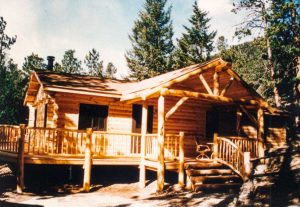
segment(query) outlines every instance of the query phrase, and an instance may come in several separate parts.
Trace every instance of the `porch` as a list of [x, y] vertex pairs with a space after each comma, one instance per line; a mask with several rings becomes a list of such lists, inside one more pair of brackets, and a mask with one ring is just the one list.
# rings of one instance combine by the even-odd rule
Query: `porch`
[[[38, 128], [26, 127], [23, 125], [18, 126], [0, 125], [0, 159], [9, 162], [14, 162], [18, 164], [18, 189], [21, 191], [24, 187], [24, 164], [52, 164], [83, 165], [84, 169], [84, 178], [83, 185], [85, 190], [89, 191], [91, 171], [91, 165], [128, 165], [140, 167], [140, 183], [142, 188], [145, 184], [145, 170], [153, 170], [159, 172], [160, 169], [178, 172], [178, 181], [179, 185], [184, 186], [184, 182], [185, 170], [195, 163], [199, 163], [208, 166], [209, 162], [203, 162], [192, 157], [186, 157], [184, 153], [184, 139], [190, 135], [186, 135], [182, 132], [178, 134], [165, 134], [164, 138], [163, 157], [163, 166], [160, 165], [159, 143], [157, 134], [147, 134], [116, 132], [107, 132], [87, 130], [74, 130], [47, 128]], [[227, 166], [236, 174], [244, 179], [249, 171], [250, 157], [254, 158], [258, 156], [258, 143], [257, 139], [247, 139], [239, 137], [219, 137], [215, 134], [213, 149], [213, 157], [216, 162], [221, 163]], [[158, 174], [158, 182], [160, 177], [165, 175]], [[186, 181], [189, 182], [188, 176]], [[187, 186], [191, 185], [187, 182]]]

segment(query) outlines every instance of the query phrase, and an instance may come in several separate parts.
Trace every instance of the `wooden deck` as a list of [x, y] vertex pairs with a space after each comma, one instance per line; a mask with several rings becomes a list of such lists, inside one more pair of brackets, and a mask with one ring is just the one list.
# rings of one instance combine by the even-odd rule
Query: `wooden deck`
[[[163, 137], [163, 149], [160, 153], [159, 148], [160, 143], [158, 134], [145, 134], [114, 132], [103, 132], [97, 131], [93, 132], [91, 129], [83, 130], [72, 130], [49, 128], [27, 128], [23, 125], [19, 127], [15, 126], [0, 126], [0, 160], [18, 164], [19, 172], [18, 180], [22, 180], [24, 176], [24, 164], [31, 164], [68, 165], [80, 165], [84, 166], [84, 190], [89, 191], [90, 178], [92, 165], [120, 165], [135, 166], [140, 168], [140, 182], [145, 184], [145, 169], [157, 171], [158, 177], [164, 177], [164, 171], [173, 171], [178, 173], [180, 186], [184, 186], [184, 172], [187, 166], [206, 167], [210, 167], [211, 160], [198, 160], [184, 155], [184, 133], [177, 134], [165, 134]], [[245, 180], [249, 174], [250, 158], [257, 157], [259, 153], [258, 148], [259, 142], [255, 139], [246, 139], [239, 137], [218, 137], [216, 133], [214, 137], [213, 154], [214, 163], [218, 163], [225, 166], [239, 177]], [[213, 176], [208, 179], [214, 179]], [[162, 171], [163, 175], [159, 176]], [[21, 182], [20, 186], [24, 186]]]

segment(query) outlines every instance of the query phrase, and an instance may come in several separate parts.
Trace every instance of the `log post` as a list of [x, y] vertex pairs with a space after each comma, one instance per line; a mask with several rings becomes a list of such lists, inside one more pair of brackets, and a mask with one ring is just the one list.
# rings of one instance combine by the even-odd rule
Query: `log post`
[[257, 112], [257, 121], [258, 125], [257, 132], [258, 148], [258, 157], [264, 157], [264, 147], [263, 143], [264, 131], [264, 113], [262, 108], [259, 108]]
[[218, 157], [218, 133], [214, 133], [213, 136], [213, 157], [215, 163]]
[[140, 188], [144, 188], [146, 184], [146, 173], [145, 162], [146, 144], [147, 123], [148, 113], [148, 107], [146, 102], [143, 102], [142, 111], [142, 118], [141, 135], [141, 158], [140, 165], [139, 182]]
[[184, 132], [180, 132], [179, 135], [179, 166], [178, 183], [181, 188], [182, 187], [184, 186]]
[[164, 136], [165, 132], [164, 127], [165, 118], [164, 111], [164, 103], [165, 101], [163, 96], [161, 95], [158, 100], [158, 155], [157, 160], [158, 158], [157, 175], [157, 192], [159, 192], [163, 191], [164, 187], [164, 175], [165, 171], [164, 166]]
[[25, 135], [26, 127], [25, 129], [25, 124], [20, 124], [20, 135], [18, 141], [19, 146], [18, 147], [18, 166], [17, 183], [17, 193], [22, 193], [24, 188], [24, 147]]
[[244, 157], [244, 180], [247, 181], [250, 175], [251, 171], [250, 155], [250, 152], [245, 152], [243, 153]]
[[92, 151], [91, 152], [92, 144], [92, 128], [87, 128], [86, 131], [87, 131], [86, 140], [85, 156], [84, 167], [84, 175], [83, 188], [84, 192], [89, 192], [90, 188], [91, 173]]

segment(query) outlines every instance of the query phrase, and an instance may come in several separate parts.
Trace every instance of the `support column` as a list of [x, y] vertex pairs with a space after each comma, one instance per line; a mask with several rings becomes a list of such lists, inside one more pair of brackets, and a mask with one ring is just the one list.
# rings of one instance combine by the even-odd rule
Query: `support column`
[[216, 161], [216, 160], [218, 157], [218, 133], [214, 133], [213, 136], [213, 157], [215, 163]]
[[91, 152], [92, 144], [92, 128], [87, 128], [86, 144], [85, 153], [84, 171], [84, 175], [83, 188], [84, 192], [89, 192], [90, 188], [91, 173], [92, 157], [92, 150]]
[[178, 183], [181, 188], [182, 187], [184, 186], [184, 132], [180, 132], [179, 137], [179, 166]]
[[163, 190], [164, 186], [164, 175], [165, 171], [164, 166], [164, 137], [165, 131], [164, 127], [165, 123], [164, 104], [165, 101], [163, 96], [160, 96], [158, 100], [158, 157], [157, 176], [157, 192], [161, 192]]
[[139, 182], [140, 188], [144, 188], [146, 183], [146, 173], [145, 162], [146, 144], [147, 123], [148, 109], [148, 108], [147, 104], [144, 100], [142, 107], [142, 116], [141, 137], [141, 156], [140, 167]]
[[18, 140], [18, 166], [17, 183], [17, 193], [22, 193], [24, 189], [24, 149], [25, 133], [26, 127], [25, 129], [25, 124], [20, 124], [20, 136]]
[[258, 147], [258, 157], [264, 157], [264, 146], [263, 142], [264, 132], [264, 113], [262, 108], [259, 108], [257, 112], [257, 120], [258, 126], [257, 131]]

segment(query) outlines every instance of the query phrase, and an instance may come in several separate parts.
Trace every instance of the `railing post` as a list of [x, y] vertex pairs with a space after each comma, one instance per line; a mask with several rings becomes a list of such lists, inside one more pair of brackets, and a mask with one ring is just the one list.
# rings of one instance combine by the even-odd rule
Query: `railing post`
[[213, 136], [213, 157], [215, 163], [218, 157], [218, 133], [214, 133]]
[[250, 152], [243, 152], [244, 160], [244, 164], [243, 169], [244, 173], [243, 177], [244, 175], [244, 180], [247, 181], [250, 175], [251, 171], [250, 155]]
[[142, 113], [142, 120], [141, 137], [141, 158], [140, 165], [139, 182], [140, 188], [144, 188], [146, 183], [146, 173], [145, 162], [146, 144], [147, 123], [147, 119], [148, 111], [147, 103], [145, 102], [143, 102]]
[[24, 149], [25, 133], [26, 127], [25, 129], [25, 124], [20, 124], [20, 135], [18, 141], [19, 144], [18, 149], [18, 166], [17, 183], [17, 193], [22, 193], [24, 188]]
[[92, 145], [92, 128], [87, 128], [86, 144], [85, 153], [84, 171], [84, 175], [83, 188], [84, 192], [89, 192], [90, 188], [91, 173], [92, 157], [92, 153], [91, 149]]
[[179, 166], [178, 183], [181, 188], [182, 187], [184, 186], [184, 132], [180, 132], [179, 135]]

